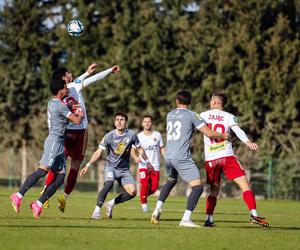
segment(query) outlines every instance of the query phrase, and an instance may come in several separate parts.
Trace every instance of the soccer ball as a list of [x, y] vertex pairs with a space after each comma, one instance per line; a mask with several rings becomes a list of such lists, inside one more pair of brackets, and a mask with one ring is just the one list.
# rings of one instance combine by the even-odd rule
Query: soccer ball
[[79, 19], [75, 19], [73, 20], [72, 20], [68, 23], [67, 28], [68, 34], [73, 37], [77, 37], [81, 36], [85, 29], [83, 24]]

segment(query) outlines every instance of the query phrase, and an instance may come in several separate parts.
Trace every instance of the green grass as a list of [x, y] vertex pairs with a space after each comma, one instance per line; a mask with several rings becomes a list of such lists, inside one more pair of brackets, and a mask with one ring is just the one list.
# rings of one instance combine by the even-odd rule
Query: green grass
[[[0, 249], [73, 249], [137, 249], [141, 250], [146, 249], [249, 249], [300, 249], [300, 202], [271, 200], [267, 201], [258, 201], [258, 209], [260, 213], [268, 218], [271, 228], [267, 229], [248, 223], [249, 218], [246, 207], [242, 199], [221, 199], [218, 204], [215, 216], [217, 228], [203, 228], [191, 229], [178, 227], [187, 200], [183, 197], [169, 197], [165, 205], [160, 226], [155, 226], [150, 224], [151, 213], [142, 214], [137, 197], [131, 201], [119, 205], [115, 207], [112, 220], [105, 219], [105, 214], [103, 219], [97, 221], [89, 219], [94, 207], [97, 192], [80, 193], [75, 191], [69, 199], [64, 215], [58, 211], [56, 201], [60, 192], [56, 193], [50, 202], [50, 208], [44, 210], [39, 220], [34, 219], [29, 208], [29, 201], [36, 199], [38, 195], [38, 189], [30, 190], [24, 198], [20, 213], [16, 214], [11, 207], [9, 199], [9, 194], [16, 190], [0, 188]], [[201, 199], [192, 218], [197, 224], [203, 224], [205, 203], [203, 198]], [[149, 203], [152, 209], [155, 204], [155, 198], [151, 198]], [[114, 197], [112, 193], [108, 198]]]

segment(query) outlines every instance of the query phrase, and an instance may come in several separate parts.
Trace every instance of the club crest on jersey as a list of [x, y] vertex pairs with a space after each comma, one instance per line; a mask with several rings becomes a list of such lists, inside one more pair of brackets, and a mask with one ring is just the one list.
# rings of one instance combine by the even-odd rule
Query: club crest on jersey
[[81, 80], [79, 79], [75, 79], [74, 83], [75, 82], [77, 84], [81, 83]]
[[157, 142], [157, 138], [154, 137], [153, 140], [155, 142]]
[[126, 137], [125, 136], [124, 141], [126, 144], [129, 143], [129, 139], [130, 138]]

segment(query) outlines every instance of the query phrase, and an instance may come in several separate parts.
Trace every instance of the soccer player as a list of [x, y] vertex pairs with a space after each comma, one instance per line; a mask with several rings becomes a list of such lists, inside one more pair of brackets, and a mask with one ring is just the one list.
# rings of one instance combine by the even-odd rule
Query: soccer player
[[203, 187], [201, 183], [199, 170], [197, 168], [191, 156], [190, 145], [193, 133], [196, 129], [208, 136], [208, 137], [218, 139], [227, 139], [229, 135], [227, 134], [221, 134], [208, 128], [204, 120], [199, 117], [195, 112], [189, 110], [188, 107], [191, 102], [191, 92], [184, 90], [177, 92], [176, 103], [177, 108], [168, 113], [166, 118], [167, 130], [166, 151], [164, 155], [167, 173], [167, 181], [162, 188], [154, 211], [152, 215], [151, 222], [153, 224], [158, 224], [159, 222], [163, 204], [167, 198], [171, 190], [177, 184], [178, 175], [193, 188], [188, 198], [186, 209], [179, 225], [186, 227], [200, 227], [193, 223], [190, 218], [193, 211], [203, 191]]
[[[65, 187], [64, 192], [58, 199], [59, 203], [59, 209], [61, 212], [65, 212], [66, 201], [68, 197], [72, 191], [76, 183], [79, 169], [80, 165], [84, 158], [88, 137], [87, 129], [88, 123], [84, 99], [82, 94], [82, 90], [91, 84], [95, 82], [104, 78], [111, 73], [115, 73], [119, 72], [119, 66], [113, 66], [113, 67], [98, 73], [90, 77], [87, 76], [91, 75], [95, 70], [97, 64], [92, 63], [84, 74], [77, 78], [73, 82], [73, 77], [71, 73], [65, 68], [60, 68], [54, 71], [52, 75], [52, 79], [63, 79], [67, 84], [69, 91], [69, 96], [64, 99], [66, 103], [76, 109], [79, 105], [85, 114], [84, 118], [81, 124], [78, 125], [73, 123], [70, 123], [67, 128], [67, 133], [64, 145], [65, 151], [66, 156], [71, 158], [70, 166], [70, 170], [67, 178], [67, 182]], [[45, 186], [49, 185], [52, 181], [54, 177], [54, 173], [50, 172], [46, 180]]]
[[135, 147], [145, 162], [150, 172], [153, 168], [149, 161], [145, 152], [141, 146], [137, 135], [131, 130], [127, 129], [128, 116], [123, 113], [116, 113], [114, 123], [115, 129], [107, 133], [103, 138], [97, 150], [93, 154], [91, 158], [84, 168], [80, 171], [80, 176], [84, 175], [92, 164], [99, 158], [104, 150], [107, 150], [107, 157], [105, 163], [105, 180], [103, 188], [99, 193], [96, 205], [91, 218], [96, 219], [100, 219], [100, 210], [104, 202], [109, 191], [113, 188], [114, 180], [118, 180], [123, 187], [125, 192], [120, 193], [116, 198], [105, 203], [106, 213], [108, 218], [112, 218], [112, 210], [115, 205], [130, 200], [136, 196], [136, 189], [135, 182], [129, 167], [130, 156], [132, 147]]
[[50, 198], [63, 183], [65, 175], [65, 165], [64, 142], [67, 126], [70, 121], [79, 125], [85, 113], [79, 111], [74, 115], [62, 101], [69, 91], [64, 80], [53, 80], [50, 85], [50, 87], [53, 97], [48, 103], [47, 113], [48, 115], [48, 122], [49, 134], [44, 143], [44, 152], [40, 161], [38, 169], [29, 176], [27, 178], [18, 192], [11, 195], [10, 197], [13, 207], [16, 212], [19, 212], [23, 196], [32, 186], [36, 184], [38, 180], [46, 175], [49, 170], [55, 173], [56, 177], [52, 183], [48, 186], [38, 200], [30, 203], [30, 207], [35, 218], [39, 218], [42, 211], [43, 203]]
[[[210, 186], [211, 190], [210, 194], [207, 198], [206, 203], [206, 220], [204, 226], [209, 227], [215, 227], [213, 216], [213, 214], [217, 201], [217, 197], [220, 189], [221, 173], [223, 172], [229, 180], [233, 180], [238, 185], [242, 191], [244, 200], [247, 205], [250, 212], [250, 222], [265, 226], [269, 226], [269, 223], [263, 218], [257, 216], [255, 197], [250, 187], [244, 170], [240, 163], [237, 160], [232, 148], [232, 143], [228, 141], [211, 139], [204, 135], [205, 151], [205, 162], [207, 178], [207, 182]], [[239, 126], [235, 116], [223, 110], [227, 100], [226, 94], [222, 92], [215, 92], [211, 98], [210, 103], [210, 110], [201, 113], [200, 115], [202, 119], [204, 119], [209, 127], [214, 130], [223, 133], [229, 133], [231, 129], [241, 141], [246, 144], [250, 150], [258, 150], [258, 145], [250, 141], [244, 131]]]
[[164, 144], [162, 138], [161, 133], [152, 129], [152, 118], [149, 114], [143, 117], [142, 123], [143, 131], [137, 134], [142, 147], [146, 153], [149, 160], [154, 169], [153, 171], [148, 172], [145, 161], [141, 157], [139, 158], [134, 154], [135, 161], [138, 162], [140, 182], [140, 199], [143, 212], [148, 212], [147, 196], [151, 195], [157, 190], [159, 185], [160, 169], [160, 154], [164, 156]]

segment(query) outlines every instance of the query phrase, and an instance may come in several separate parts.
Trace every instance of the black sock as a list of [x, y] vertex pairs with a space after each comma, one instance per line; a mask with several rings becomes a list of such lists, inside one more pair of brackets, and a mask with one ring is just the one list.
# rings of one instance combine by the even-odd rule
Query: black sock
[[48, 200], [56, 191], [64, 182], [65, 174], [58, 174], [53, 182], [47, 186], [45, 190], [41, 196], [40, 195], [39, 201], [44, 204], [46, 200]]
[[164, 202], [165, 202], [165, 201], [169, 195], [171, 190], [172, 190], [172, 188], [176, 185], [177, 181], [178, 180], [173, 181], [169, 181], [169, 179], [164, 185], [161, 190], [160, 193], [158, 200]]
[[32, 186], [36, 184], [38, 180], [47, 174], [47, 171], [43, 170], [39, 168], [29, 176], [27, 178], [21, 187], [19, 191], [20, 194], [24, 195]]
[[115, 199], [115, 204], [117, 204], [122, 203], [131, 199], [135, 197], [137, 195], [132, 195], [127, 192], [122, 192], [124, 193], [120, 193]]
[[192, 190], [188, 198], [186, 210], [193, 211], [196, 206], [201, 195], [203, 191], [203, 187], [202, 185], [198, 185], [193, 187], [192, 186]]
[[97, 200], [96, 206], [102, 207], [103, 204], [106, 198], [108, 193], [113, 187], [114, 181], [107, 181], [105, 182], [103, 187], [99, 193]]

